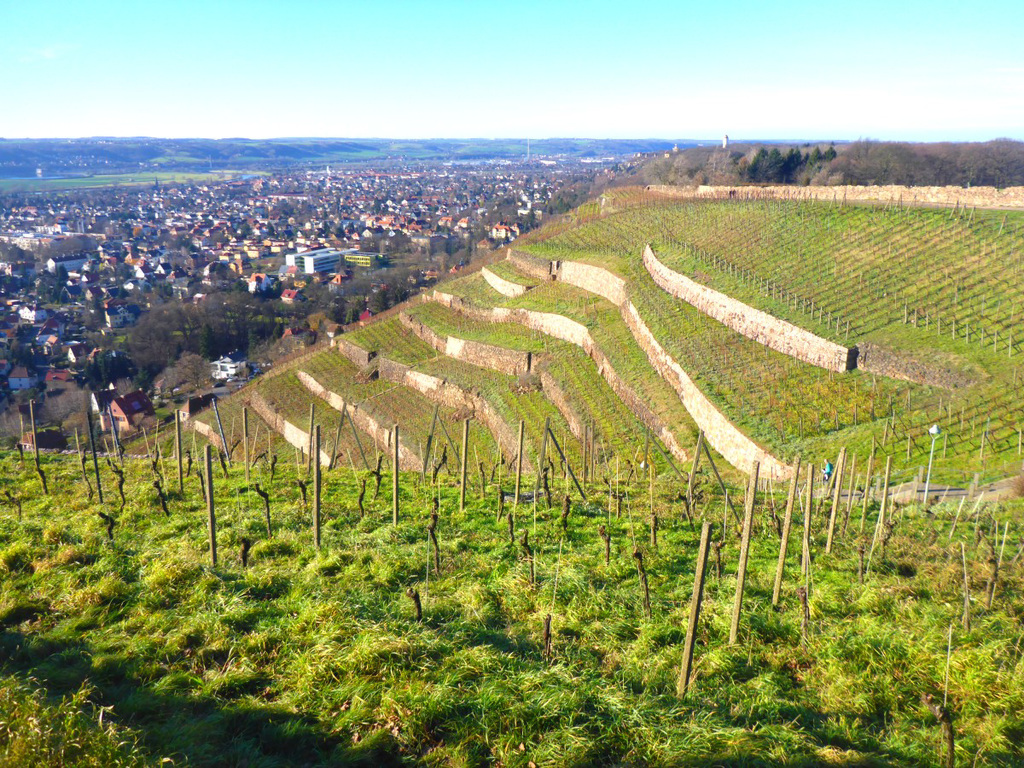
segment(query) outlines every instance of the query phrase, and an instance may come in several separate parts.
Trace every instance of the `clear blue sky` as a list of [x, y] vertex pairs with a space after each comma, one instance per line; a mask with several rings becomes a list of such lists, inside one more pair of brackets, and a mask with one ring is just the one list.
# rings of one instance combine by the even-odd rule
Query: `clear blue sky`
[[1024, 0], [894, 0], [841, 3], [801, 0], [773, 2], [624, 2], [401, 0], [297, 0], [51, 1], [0, 0], [0, 137], [119, 135], [230, 137], [321, 136], [354, 137], [610, 137], [859, 138], [926, 140], [982, 140], [1002, 136], [1024, 139]]

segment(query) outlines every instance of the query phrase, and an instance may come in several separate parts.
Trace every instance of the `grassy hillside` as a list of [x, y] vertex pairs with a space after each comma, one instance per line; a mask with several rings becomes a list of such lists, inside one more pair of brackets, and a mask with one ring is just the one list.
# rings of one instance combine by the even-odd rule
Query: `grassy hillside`
[[[769, 602], [779, 542], [770, 516], [784, 501], [759, 496], [739, 642], [728, 644], [739, 544], [731, 523], [722, 537], [720, 578], [712, 552], [690, 690], [684, 700], [675, 695], [699, 534], [679, 514], [680, 483], [663, 474], [654, 485], [653, 503], [660, 520], [657, 546], [650, 543], [648, 482], [619, 486], [626, 498], [619, 518], [598, 492], [589, 504], [574, 503], [564, 531], [558, 506], [519, 509], [515, 535], [528, 534], [534, 564], [496, 518], [493, 485], [482, 502], [474, 481], [465, 514], [458, 514], [457, 488], [443, 474], [438, 488], [402, 477], [402, 521], [391, 525], [389, 482], [361, 517], [355, 505], [359, 476], [346, 467], [325, 474], [323, 548], [315, 550], [291, 462], [280, 463], [275, 481], [260, 476], [272, 499], [273, 536], [267, 537], [261, 502], [245, 486], [241, 466], [213, 476], [220, 562], [210, 567], [204, 502], [194, 472], [164, 517], [156, 500], [148, 461], [126, 464], [128, 505], [89, 503], [73, 459], [43, 457], [54, 495], [42, 497], [31, 466], [0, 456], [0, 482], [23, 502], [22, 517], [8, 504], [0, 515], [0, 701], [0, 759], [11, 765], [321, 765], [334, 764], [511, 765], [936, 765], [940, 728], [919, 699], [925, 693], [947, 700], [954, 717], [957, 759], [984, 766], [1020, 763], [1024, 696], [1019, 630], [1021, 574], [1016, 558], [1019, 506], [939, 507], [930, 516], [902, 509], [882, 531], [863, 585], [858, 582], [858, 544], [870, 542], [878, 510], [872, 501], [860, 536], [860, 501], [830, 557], [823, 552], [828, 504], [813, 516], [810, 541], [814, 558], [809, 620], [801, 619], [798, 523], [793, 532], [779, 612]], [[720, 521], [721, 501], [704, 471], [697, 482], [697, 517]], [[423, 531], [432, 497], [440, 495], [440, 572]], [[970, 629], [963, 629], [960, 542], [964, 542], [972, 597]], [[985, 608], [990, 551], [1005, 553], [992, 607]], [[652, 614], [646, 618], [633, 549], [643, 550]], [[424, 620], [417, 621], [406, 589], [419, 590]], [[101, 508], [115, 518], [112, 542], [96, 514]], [[606, 565], [598, 524], [611, 532], [610, 562]], [[551, 614], [551, 657], [544, 656], [543, 623]], [[243, 537], [253, 542], [246, 569], [238, 558]]]
[[[869, 492], [889, 457], [893, 484], [912, 478], [928, 447], [924, 432], [934, 418], [943, 428], [933, 485], [1017, 472], [1022, 402], [1012, 358], [981, 343], [937, 335], [932, 308], [916, 325], [890, 302], [843, 296], [841, 286], [875, 285], [949, 302], [949, 285], [914, 280], [915, 269], [967, 257], [975, 267], [950, 269], [954, 301], [976, 327], [1014, 328], [1015, 273], [999, 266], [1016, 253], [1014, 219], [935, 220], [932, 213], [722, 204], [633, 207], [594, 204], [519, 244], [534, 255], [596, 264], [626, 278], [628, 296], [660, 342], [736, 427], [782, 455], [803, 454], [804, 467], [794, 486], [764, 481], [750, 494], [746, 476], [716, 453], [678, 475], [658, 456], [642, 464], [647, 410], [691, 453], [697, 438], [695, 423], [611, 302], [563, 282], [530, 279], [508, 261], [494, 272], [531, 290], [510, 300], [473, 273], [438, 286], [478, 309], [503, 307], [553, 313], [585, 326], [595, 344], [591, 353], [513, 322], [488, 323], [428, 300], [403, 309], [437, 334], [533, 353], [534, 376], [511, 376], [441, 355], [393, 317], [347, 334], [353, 344], [479, 396], [510, 426], [527, 422], [527, 456], [536, 457], [547, 418], [575, 470], [582, 459], [566, 413], [596, 428], [597, 470], [578, 493], [557, 460], [550, 471], [551, 508], [528, 471], [516, 506], [508, 454], [500, 465], [491, 430], [472, 417], [466, 508], [460, 512], [458, 458], [449, 452], [449, 472], [400, 474], [398, 523], [394, 523], [389, 451], [378, 478], [363, 468], [351, 429], [342, 431], [335, 468], [323, 470], [321, 546], [314, 545], [312, 476], [297, 451], [254, 413], [257, 400], [305, 431], [312, 404], [331, 451], [339, 413], [302, 383], [302, 372], [389, 427], [399, 423], [405, 444], [422, 457], [435, 410], [457, 444], [467, 413], [379, 375], [380, 359], [361, 369], [331, 348], [314, 348], [218, 403], [233, 464], [212, 466], [218, 559], [213, 563], [199, 458], [208, 440], [192, 431], [184, 437], [194, 463], [179, 492], [172, 433], [147, 434], [124, 462], [124, 504], [116, 490], [115, 461], [99, 460], [105, 500], [101, 505], [76, 456], [44, 455], [40, 462], [50, 493], [44, 494], [30, 454], [0, 453], [0, 765], [304, 766], [309, 765], [550, 766], [921, 766], [942, 764], [943, 729], [936, 717], [950, 715], [956, 765], [1024, 765], [1023, 502], [953, 497], [925, 508]], [[760, 347], [656, 288], [639, 259], [645, 241], [673, 268], [809, 329], [845, 341], [845, 326], [817, 320], [831, 312], [851, 321], [851, 340], [942, 363], [967, 382], [954, 391], [859, 373], [832, 374]], [[678, 691], [703, 525], [711, 542], [689, 689]], [[842, 445], [859, 464], [834, 506], [819, 469]], [[238, 446], [245, 403], [257, 456], [248, 485]], [[636, 398], [619, 397], [594, 362], [613, 368]], [[785, 530], [788, 536], [778, 606], [771, 599]], [[837, 274], [823, 282], [812, 265], [830, 258]], [[736, 594], [744, 584], [735, 642], [730, 640]], [[565, 404], [550, 401], [551, 380], [564, 392]], [[792, 529], [786, 528], [787, 490], [793, 494]], [[816, 303], [813, 318], [790, 295]], [[871, 478], [863, 471], [872, 448], [877, 452]], [[371, 466], [377, 448], [363, 432]], [[160, 461], [143, 455], [159, 441]], [[254, 484], [269, 494], [268, 515]], [[907, 258], [887, 258], [890, 242]], [[212, 411], [196, 419], [216, 429]], [[166, 515], [154, 483], [165, 489]]]

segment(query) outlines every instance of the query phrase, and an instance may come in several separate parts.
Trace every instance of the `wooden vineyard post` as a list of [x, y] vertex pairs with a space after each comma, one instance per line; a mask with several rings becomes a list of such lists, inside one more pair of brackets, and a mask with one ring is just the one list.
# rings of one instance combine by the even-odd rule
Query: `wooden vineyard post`
[[466, 494], [468, 457], [469, 429], [469, 420], [468, 418], [463, 421], [463, 428], [461, 452], [460, 481], [460, 499], [459, 510], [461, 514], [464, 511]]
[[514, 512], [517, 511], [520, 495], [524, 438], [525, 422], [520, 419], [518, 435], [518, 448], [516, 464], [516, 476], [514, 490], [514, 502], [513, 506]]
[[867, 569], [869, 570], [872, 560], [874, 551], [880, 532], [885, 524], [886, 509], [888, 502], [888, 496], [890, 480], [892, 456], [887, 456], [879, 514], [875, 526], [872, 542], [868, 559]]
[[86, 411], [87, 415], [87, 423], [89, 432], [90, 446], [98, 494], [99, 503], [103, 504], [103, 495], [102, 486], [97, 457], [91, 408], [87, 407]]
[[393, 434], [394, 448], [393, 461], [394, 459], [393, 474], [393, 524], [398, 526], [399, 518], [399, 427], [396, 423]]
[[813, 464], [808, 465], [808, 477], [807, 498], [805, 503], [802, 546], [802, 573], [805, 579], [805, 583], [809, 582], [810, 574], [810, 537], [811, 519], [813, 508], [813, 492], [815, 468]]
[[39, 465], [39, 454], [37, 434], [37, 429], [34, 405], [34, 400], [29, 400], [30, 427], [31, 429], [33, 445], [33, 456], [35, 465], [38, 471]]
[[737, 642], [744, 590], [752, 524], [754, 505], [756, 495], [759, 470], [759, 462], [755, 461], [748, 481], [748, 485], [744, 508], [744, 514], [740, 553], [737, 571], [737, 583], [730, 632], [730, 646]]
[[700, 456], [704, 440], [704, 431], [700, 430], [689, 475], [687, 487], [687, 506], [692, 515], [693, 495], [693, 489]]
[[693, 592], [691, 598], [689, 619], [680, 674], [677, 685], [677, 694], [681, 699], [687, 693], [692, 665], [694, 647], [702, 602], [708, 553], [710, 546], [710, 535], [712, 523], [705, 521], [702, 527], [701, 539], [695, 568]]
[[826, 554], [831, 554], [835, 524], [841, 496], [843, 476], [846, 460], [846, 448], [842, 447], [837, 462], [835, 482], [833, 492], [833, 501], [829, 521], [826, 543]]
[[249, 437], [248, 414], [248, 408], [243, 405], [242, 414], [243, 448], [243, 453], [245, 473], [245, 480], [247, 487], [250, 481], [250, 458]]
[[309, 427], [308, 433], [309, 435], [309, 448], [307, 452], [306, 465], [306, 476], [308, 476], [312, 466], [313, 458], [313, 452], [315, 408], [314, 404], [310, 402]]
[[331, 459], [328, 465], [328, 470], [333, 470], [335, 467], [339, 447], [341, 438], [342, 428], [344, 424], [344, 415], [339, 420], [332, 447]]
[[780, 596], [786, 556], [788, 547], [788, 541], [791, 529], [793, 509], [796, 501], [801, 458], [797, 456], [795, 460], [791, 482], [788, 495], [782, 533], [780, 540], [780, 549], [776, 574], [773, 591], [772, 606], [777, 607]]
[[542, 484], [543, 477], [546, 464], [546, 454], [548, 438], [548, 434], [550, 429], [550, 417], [546, 417], [545, 422], [537, 468], [536, 469], [536, 477], [534, 491], [534, 499], [539, 494]]
[[842, 534], [845, 538], [849, 520], [852, 510], [855, 491], [856, 491], [857, 479], [856, 469], [857, 465], [857, 458], [855, 453], [851, 461], [851, 465], [849, 474], [850, 478], [848, 489], [848, 497], [843, 521]]
[[182, 451], [181, 415], [179, 411], [175, 409], [175, 448], [177, 468], [177, 475], [179, 487], [179, 494], [184, 494]]
[[208, 517], [209, 548], [212, 566], [216, 568], [217, 562], [216, 517], [215, 512], [211, 447], [208, 443], [204, 449], [204, 464], [203, 469], [205, 476], [207, 509]]
[[890, 481], [892, 456], [887, 456], [883, 484], [882, 496], [879, 516], [880, 524], [884, 525], [886, 510], [888, 502], [888, 496]]
[[230, 453], [217, 403], [217, 398], [213, 396], [212, 403], [218, 426], [226, 462], [229, 467], [231, 464]]
[[88, 477], [85, 462], [80, 443], [80, 437], [77, 427], [75, 430], [76, 446], [76, 450], [79, 458], [83, 479], [88, 486]]
[[314, 546], [319, 550], [321, 546], [321, 497], [322, 469], [320, 459], [321, 437], [321, 429], [320, 425], [316, 425], [314, 429], [315, 433], [314, 442], [315, 459], [313, 463], [314, 470], [314, 493], [313, 516], [313, 530]]
[[864, 488], [864, 492], [862, 508], [862, 514], [859, 532], [862, 536], [864, 529], [867, 507], [870, 494], [869, 489], [871, 485], [875, 454], [873, 447], [869, 456]]

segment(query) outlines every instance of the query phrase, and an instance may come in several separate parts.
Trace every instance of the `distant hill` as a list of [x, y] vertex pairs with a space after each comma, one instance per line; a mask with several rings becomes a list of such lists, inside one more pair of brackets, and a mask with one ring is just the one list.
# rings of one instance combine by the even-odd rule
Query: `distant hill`
[[677, 152], [655, 154], [632, 166], [632, 172], [622, 183], [689, 184], [894, 184], [918, 186], [985, 186], [1004, 187], [1024, 184], [1024, 143], [1006, 138], [982, 143], [917, 143], [858, 141], [850, 143], [782, 143], [778, 144], [736, 143], [725, 148], [718, 146], [693, 147]]
[[[39, 166], [46, 172], [64, 171], [115, 173], [140, 170], [176, 170], [243, 169], [326, 163], [344, 163], [389, 160], [482, 160], [524, 158], [527, 151], [526, 139], [370, 139], [292, 138], [253, 140], [241, 138], [221, 139], [184, 139], [94, 137], [78, 139], [0, 139], [0, 177], [31, 176]], [[641, 139], [636, 140], [555, 138], [532, 140], [529, 148], [532, 157], [558, 156], [578, 159], [627, 156], [695, 145], [695, 140]]]

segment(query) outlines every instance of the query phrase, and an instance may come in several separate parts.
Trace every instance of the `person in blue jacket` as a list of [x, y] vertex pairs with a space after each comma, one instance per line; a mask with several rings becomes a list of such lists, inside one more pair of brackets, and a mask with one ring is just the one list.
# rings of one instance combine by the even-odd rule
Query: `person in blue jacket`
[[827, 485], [832, 475], [834, 468], [830, 461], [826, 461], [823, 471], [823, 482]]

